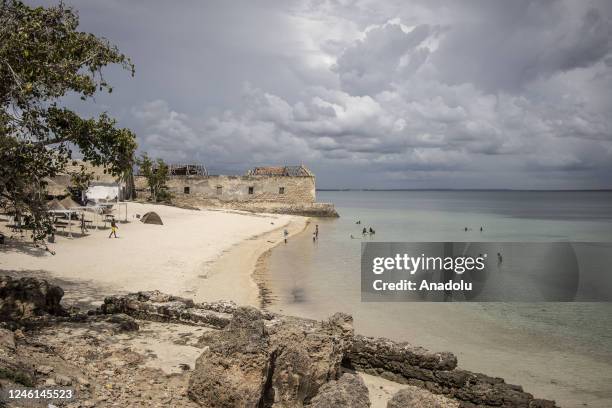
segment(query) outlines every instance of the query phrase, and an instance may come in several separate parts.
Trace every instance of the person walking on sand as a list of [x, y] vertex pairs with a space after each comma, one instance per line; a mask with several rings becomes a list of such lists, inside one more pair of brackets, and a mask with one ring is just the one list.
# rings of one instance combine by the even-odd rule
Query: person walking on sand
[[111, 232], [108, 237], [109, 239], [114, 235], [115, 238], [118, 238], [116, 232], [118, 229], [115, 219], [113, 218], [111, 221], [110, 225], [111, 227]]
[[88, 232], [87, 226], [86, 223], [85, 217], [83, 214], [81, 217], [81, 228], [82, 234], [84, 234]]
[[283, 234], [284, 238], [284, 242], [286, 245], [287, 241], [287, 240], [289, 233], [287, 229], [284, 229]]
[[318, 241], [319, 230], [319, 226], [317, 225], [316, 225], [315, 230], [315, 236]]

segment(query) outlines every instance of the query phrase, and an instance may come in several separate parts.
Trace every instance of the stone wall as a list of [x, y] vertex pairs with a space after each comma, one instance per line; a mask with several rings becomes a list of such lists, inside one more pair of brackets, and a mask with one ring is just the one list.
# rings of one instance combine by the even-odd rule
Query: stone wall
[[[314, 203], [316, 199], [315, 178], [311, 177], [265, 176], [235, 176], [213, 175], [211, 176], [171, 176], [167, 184], [171, 193], [180, 200], [181, 198], [212, 199], [222, 202], [271, 202], [289, 204], [307, 204]], [[146, 192], [146, 180], [140, 176], [136, 176], [135, 182], [137, 190]]]

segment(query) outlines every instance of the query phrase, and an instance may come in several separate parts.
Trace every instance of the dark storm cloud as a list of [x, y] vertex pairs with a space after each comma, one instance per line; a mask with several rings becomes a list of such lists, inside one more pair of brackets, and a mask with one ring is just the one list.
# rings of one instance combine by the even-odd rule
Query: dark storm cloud
[[451, 82], [470, 82], [478, 84], [491, 91], [503, 90], [516, 91], [534, 79], [549, 77], [557, 72], [589, 67], [604, 59], [612, 49], [612, 21], [601, 10], [589, 7], [586, 1], [584, 9], [574, 11], [566, 4], [559, 1], [514, 1], [510, 2], [491, 2], [484, 10], [488, 12], [475, 22], [468, 19], [449, 26], [447, 36], [432, 61], [439, 69], [443, 78]]
[[141, 150], [170, 161], [202, 161], [214, 172], [236, 172], [261, 164], [304, 163], [313, 167], [321, 187], [586, 188], [612, 187], [612, 62], [612, 4], [608, 1], [489, 1], [317, 0], [308, 2], [198, 1], [182, 2], [120, 1], [92, 2], [72, 0], [81, 15], [82, 28], [107, 37], [135, 60], [137, 72], [134, 79], [112, 68], [107, 75], [117, 92], [100, 98], [85, 111], [108, 110], [119, 118], [121, 124], [136, 129]]

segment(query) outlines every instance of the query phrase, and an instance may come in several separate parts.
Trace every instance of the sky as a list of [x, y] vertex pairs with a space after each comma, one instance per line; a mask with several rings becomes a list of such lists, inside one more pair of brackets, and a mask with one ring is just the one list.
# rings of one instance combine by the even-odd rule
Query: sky
[[448, 188], [589, 189], [612, 188], [612, 2], [605, 0], [497, 0], [383, 0], [160, 1], [156, 0], [65, 0], [80, 13], [80, 29], [106, 38], [132, 59], [137, 70], [134, 77], [118, 68], [107, 68], [104, 76], [115, 88], [111, 95], [100, 95], [85, 106], [68, 97], [68, 102], [88, 116], [105, 110], [137, 133], [139, 151], [172, 162], [198, 162], [215, 174], [237, 174], [254, 166], [305, 164], [316, 173], [318, 188]]

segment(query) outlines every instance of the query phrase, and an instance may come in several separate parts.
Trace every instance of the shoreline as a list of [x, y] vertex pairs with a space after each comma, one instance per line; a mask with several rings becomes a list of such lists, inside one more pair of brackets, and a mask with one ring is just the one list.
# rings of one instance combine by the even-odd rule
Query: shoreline
[[[252, 280], [254, 280], [258, 288], [259, 303], [259, 307], [265, 310], [267, 306], [271, 304], [274, 298], [274, 295], [266, 279], [266, 276], [269, 270], [269, 266], [268, 262], [273, 250], [280, 245], [281, 241], [267, 249], [259, 255], [251, 275]], [[289, 238], [300, 235], [306, 231], [312, 220], [309, 217], [304, 223], [301, 229], [292, 231], [289, 231]]]
[[[243, 293], [239, 298], [230, 299], [239, 304], [254, 306], [263, 309], [271, 302], [269, 285], [266, 284], [265, 277], [267, 270], [267, 259], [271, 255], [271, 251], [279, 245], [283, 243], [282, 230], [286, 228], [289, 232], [288, 239], [304, 232], [311, 222], [310, 217], [292, 216], [289, 222], [270, 231], [264, 232], [243, 240], [218, 256], [211, 264], [211, 271], [212, 275], [225, 273], [226, 270], [235, 271], [242, 277], [241, 282], [249, 282], [250, 292], [246, 297]], [[257, 214], [268, 215], [265, 213], [255, 213]]]

